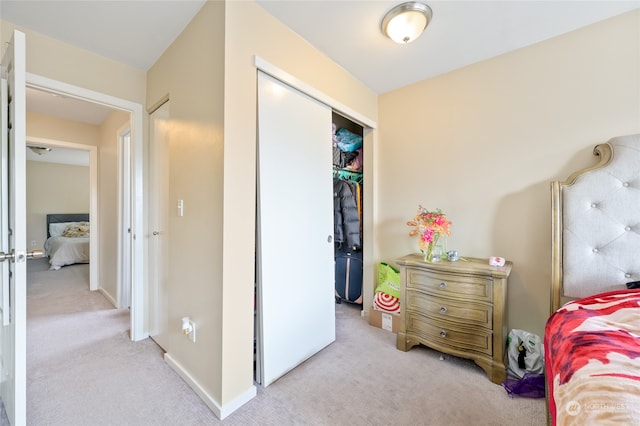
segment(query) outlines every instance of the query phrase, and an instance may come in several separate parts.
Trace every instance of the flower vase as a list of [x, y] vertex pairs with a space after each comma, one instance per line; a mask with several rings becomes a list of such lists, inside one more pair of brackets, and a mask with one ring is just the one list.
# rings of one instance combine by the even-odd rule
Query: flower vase
[[430, 243], [426, 249], [422, 249], [421, 251], [424, 257], [424, 261], [427, 262], [431, 262], [433, 257], [433, 245], [431, 244]]
[[431, 243], [428, 243], [425, 249], [420, 249], [424, 257], [424, 261], [432, 263], [440, 261], [442, 253], [442, 248], [438, 244], [438, 236], [436, 235]]

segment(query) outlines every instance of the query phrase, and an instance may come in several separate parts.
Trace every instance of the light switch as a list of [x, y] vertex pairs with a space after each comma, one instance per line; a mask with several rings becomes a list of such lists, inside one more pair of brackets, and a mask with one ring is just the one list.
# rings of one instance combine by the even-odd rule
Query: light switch
[[180, 217], [184, 216], [184, 204], [183, 200], [178, 200], [177, 206], [178, 210], [178, 216]]

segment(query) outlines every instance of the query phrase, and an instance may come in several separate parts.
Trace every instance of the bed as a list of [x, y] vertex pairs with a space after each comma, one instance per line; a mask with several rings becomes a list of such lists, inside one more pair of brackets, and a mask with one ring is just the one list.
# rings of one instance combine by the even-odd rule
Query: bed
[[78, 214], [46, 214], [47, 238], [44, 246], [45, 252], [49, 260], [51, 270], [57, 270], [64, 266], [81, 263], [89, 263], [90, 257], [90, 233], [89, 214], [83, 213]]
[[551, 182], [552, 202], [552, 269], [551, 314], [545, 328], [545, 359], [548, 417], [550, 425], [600, 425], [607, 424], [640, 425], [640, 289], [636, 288], [640, 280], [640, 134], [613, 138], [594, 147], [594, 154], [599, 158], [597, 164], [572, 174], [565, 182]]

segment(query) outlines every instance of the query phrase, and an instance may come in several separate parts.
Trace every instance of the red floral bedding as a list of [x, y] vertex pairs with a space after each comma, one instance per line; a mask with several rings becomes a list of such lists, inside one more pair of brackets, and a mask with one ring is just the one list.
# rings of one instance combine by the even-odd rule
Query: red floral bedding
[[552, 425], [601, 425], [605, 424], [628, 425], [640, 425], [640, 290], [619, 290], [588, 297], [568, 303], [552, 315], [547, 322], [545, 332], [545, 362], [549, 409]]

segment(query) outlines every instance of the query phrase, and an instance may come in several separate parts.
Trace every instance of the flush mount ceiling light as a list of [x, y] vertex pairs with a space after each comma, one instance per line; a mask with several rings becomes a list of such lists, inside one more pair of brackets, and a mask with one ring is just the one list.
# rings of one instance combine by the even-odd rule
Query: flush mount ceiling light
[[407, 44], [413, 41], [420, 36], [432, 19], [432, 10], [427, 4], [415, 1], [411, 1], [397, 5], [387, 12], [382, 21], [381, 27], [384, 34], [397, 43], [403, 44]]
[[28, 148], [36, 154], [39, 155], [43, 155], [53, 150], [49, 147], [32, 146], [28, 146]]

